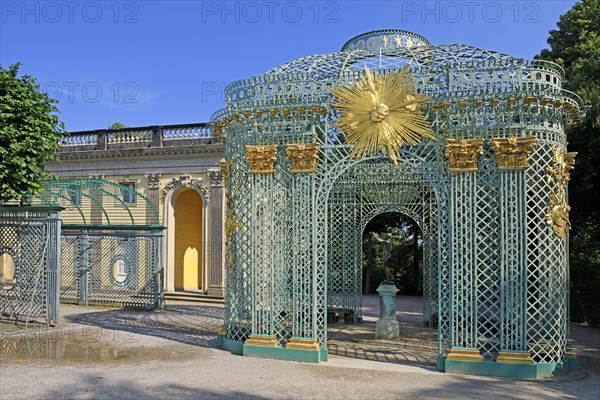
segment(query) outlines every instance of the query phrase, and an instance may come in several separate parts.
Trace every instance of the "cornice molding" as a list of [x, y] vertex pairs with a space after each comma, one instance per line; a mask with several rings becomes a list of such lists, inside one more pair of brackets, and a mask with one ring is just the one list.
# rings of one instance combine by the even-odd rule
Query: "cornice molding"
[[132, 158], [174, 156], [179, 156], [203, 154], [224, 154], [224, 144], [211, 144], [181, 147], [142, 148], [128, 149], [87, 150], [83, 151], [60, 151], [56, 153], [60, 160], [75, 160], [98, 159], [121, 158]]

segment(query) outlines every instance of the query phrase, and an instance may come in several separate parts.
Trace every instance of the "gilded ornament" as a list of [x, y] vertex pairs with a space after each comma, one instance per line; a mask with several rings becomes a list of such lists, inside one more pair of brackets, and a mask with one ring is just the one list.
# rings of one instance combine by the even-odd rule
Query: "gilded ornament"
[[536, 144], [536, 137], [509, 137], [507, 138], [492, 138], [492, 149], [496, 155], [498, 168], [501, 170], [522, 170], [528, 168], [529, 157], [535, 148]]
[[287, 144], [286, 147], [287, 154], [290, 161], [291, 167], [290, 172], [294, 173], [309, 172], [316, 172], [319, 143], [310, 143], [308, 144]]
[[279, 345], [277, 339], [273, 336], [254, 335], [250, 335], [244, 342], [245, 345], [249, 345], [265, 347], [278, 347]]
[[434, 139], [430, 125], [421, 111], [429, 97], [416, 92], [416, 84], [412, 80], [412, 75], [406, 66], [398, 70], [391, 70], [384, 74], [372, 71], [365, 66], [365, 70], [359, 81], [352, 85], [339, 87], [332, 90], [334, 96], [333, 107], [341, 114], [334, 126], [346, 133], [346, 143], [353, 145], [350, 155], [350, 160], [381, 153], [388, 156], [396, 163], [400, 147], [406, 143], [416, 144], [424, 138]]
[[320, 349], [320, 345], [313, 339], [295, 338], [291, 338], [286, 344], [285, 348], [291, 349], [306, 350], [313, 351], [317, 351]]
[[235, 230], [241, 226], [240, 218], [235, 216], [234, 211], [234, 200], [230, 185], [231, 181], [231, 175], [233, 164], [230, 159], [229, 161], [221, 161], [219, 164], [221, 171], [222, 178], [226, 191], [225, 193], [226, 197], [226, 206], [224, 230], [225, 236], [225, 264], [226, 268], [231, 268], [233, 265], [233, 260], [232, 237]]
[[275, 161], [277, 157], [277, 145], [270, 145], [264, 146], [262, 145], [254, 146], [246, 145], [246, 157], [249, 163], [250, 172], [254, 174], [268, 174], [273, 173], [274, 169]]
[[478, 169], [477, 164], [479, 155], [483, 154], [483, 139], [445, 139], [446, 147], [445, 154], [449, 161], [449, 172], [476, 172]]
[[577, 153], [573, 152], [567, 153], [561, 146], [554, 146], [554, 152], [552, 165], [547, 167], [546, 174], [548, 184], [551, 185], [551, 189], [549, 205], [546, 214], [546, 220], [557, 237], [563, 237], [568, 234], [570, 227], [569, 214], [571, 207], [567, 204], [566, 191], [567, 185], [570, 178], [570, 172], [574, 167], [575, 161], [574, 159]]

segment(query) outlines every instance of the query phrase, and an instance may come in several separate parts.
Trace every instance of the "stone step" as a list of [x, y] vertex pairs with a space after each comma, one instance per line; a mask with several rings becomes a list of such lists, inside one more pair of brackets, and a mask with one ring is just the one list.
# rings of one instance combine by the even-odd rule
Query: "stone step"
[[224, 304], [224, 298], [215, 296], [210, 296], [197, 292], [190, 292], [180, 291], [178, 292], [169, 292], [164, 294], [165, 303], [181, 301], [190, 302], [207, 303], [220, 304]]

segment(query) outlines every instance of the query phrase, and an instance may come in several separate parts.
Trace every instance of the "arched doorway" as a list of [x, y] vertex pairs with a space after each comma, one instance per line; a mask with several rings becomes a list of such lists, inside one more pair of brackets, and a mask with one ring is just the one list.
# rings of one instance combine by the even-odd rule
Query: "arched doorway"
[[177, 195], [175, 205], [175, 231], [174, 266], [174, 290], [202, 290], [202, 200], [198, 192], [192, 189], [182, 188]]
[[[352, 320], [358, 323], [362, 318], [362, 305], [363, 239], [363, 233], [368, 223], [378, 216], [390, 212], [403, 214], [412, 220], [423, 234], [422, 247], [422, 274], [419, 273], [423, 293], [422, 324], [426, 326], [437, 326], [438, 304], [437, 283], [437, 255], [440, 244], [435, 237], [439, 225], [438, 204], [436, 192], [430, 182], [430, 177], [421, 171], [423, 163], [414, 155], [405, 152], [403, 161], [395, 165], [384, 158], [377, 158], [362, 162], [356, 162], [339, 175], [331, 185], [326, 207], [328, 232], [326, 244], [327, 261], [326, 265], [327, 277], [326, 281], [327, 303], [327, 310], [346, 309], [352, 310]], [[380, 282], [374, 282], [375, 288]]]
[[208, 187], [199, 179], [195, 178], [188, 174], [180, 174], [180, 176], [172, 178], [163, 188], [161, 192], [161, 201], [164, 207], [164, 220], [167, 230], [164, 260], [165, 264], [164, 288], [166, 293], [185, 290], [196, 292], [205, 292], [208, 286], [207, 273], [207, 254], [206, 249], [208, 204], [210, 204], [210, 193]]
[[391, 239], [390, 252], [390, 258], [386, 264], [399, 290], [398, 295], [423, 296], [423, 236], [418, 223], [407, 215], [397, 211], [386, 211], [376, 215], [365, 224], [362, 233], [363, 263], [363, 295], [376, 293], [376, 289], [380, 282], [386, 279], [386, 274], [382, 266], [383, 244], [380, 240]]

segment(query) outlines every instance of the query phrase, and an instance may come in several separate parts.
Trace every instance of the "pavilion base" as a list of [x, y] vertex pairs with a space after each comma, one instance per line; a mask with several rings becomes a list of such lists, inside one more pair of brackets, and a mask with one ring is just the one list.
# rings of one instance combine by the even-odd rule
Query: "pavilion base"
[[219, 344], [223, 349], [235, 354], [246, 356], [267, 358], [315, 363], [324, 362], [328, 361], [328, 350], [320, 348], [314, 343], [309, 343], [305, 340], [297, 339], [290, 341], [288, 348], [278, 346], [271, 346], [270, 338], [254, 338], [249, 343], [257, 343], [258, 345], [235, 341], [226, 339], [224, 334], [219, 334], [217, 339]]
[[226, 350], [234, 354], [242, 355], [243, 353], [243, 342], [241, 342], [225, 339], [225, 335], [220, 334], [218, 337], [218, 341], [224, 350]]
[[[477, 375], [503, 377], [525, 379], [538, 379], [548, 377], [559, 374], [565, 373], [570, 369], [567, 363], [534, 363], [530, 364], [488, 361], [470, 361], [446, 359], [443, 363], [443, 368], [446, 373]], [[438, 370], [440, 366], [438, 361]]]
[[293, 361], [297, 361], [315, 363], [323, 362], [328, 360], [328, 354], [327, 349], [311, 350], [298, 349], [294, 348], [274, 347], [259, 346], [253, 345], [243, 344], [243, 356], [259, 357]]

